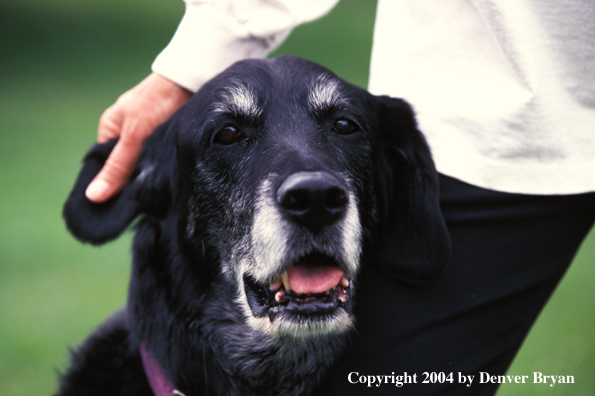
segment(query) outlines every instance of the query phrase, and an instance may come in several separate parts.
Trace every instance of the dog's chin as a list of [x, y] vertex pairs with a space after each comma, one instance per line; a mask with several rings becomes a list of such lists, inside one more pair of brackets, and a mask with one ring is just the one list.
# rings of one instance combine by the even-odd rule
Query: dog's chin
[[251, 312], [248, 316], [248, 323], [254, 328], [263, 333], [274, 336], [301, 338], [343, 333], [353, 326], [351, 307], [352, 282], [345, 275], [335, 260], [317, 255], [311, 255], [303, 258], [287, 268], [280, 276], [274, 277], [272, 282], [267, 283], [259, 282], [249, 274], [243, 274], [243, 282], [245, 297]]

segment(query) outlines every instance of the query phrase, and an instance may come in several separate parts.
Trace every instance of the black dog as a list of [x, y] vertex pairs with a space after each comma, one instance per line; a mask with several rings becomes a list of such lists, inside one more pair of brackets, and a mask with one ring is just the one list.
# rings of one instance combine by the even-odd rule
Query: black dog
[[345, 346], [345, 335], [354, 325], [351, 308], [355, 277], [361, 265], [375, 265], [389, 276], [417, 281], [432, 277], [441, 270], [449, 254], [449, 239], [438, 205], [437, 175], [427, 146], [417, 127], [410, 106], [402, 100], [376, 96], [342, 81], [326, 69], [306, 61], [287, 57], [273, 60], [247, 60], [235, 64], [206, 84], [188, 103], [148, 138], [134, 177], [121, 194], [101, 206], [88, 202], [83, 192], [100, 169], [115, 143], [95, 145], [84, 159], [84, 166], [63, 210], [69, 230], [82, 241], [99, 244], [119, 236], [139, 214], [133, 250], [133, 269], [127, 307], [96, 331], [73, 356], [72, 366], [62, 379], [59, 395], [151, 395], [150, 381], [156, 396], [176, 394], [197, 395], [308, 395]]

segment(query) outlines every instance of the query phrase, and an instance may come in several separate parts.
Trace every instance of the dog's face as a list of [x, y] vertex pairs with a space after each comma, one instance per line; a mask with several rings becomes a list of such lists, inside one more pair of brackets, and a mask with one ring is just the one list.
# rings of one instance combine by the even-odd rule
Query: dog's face
[[[239, 62], [206, 84], [183, 109], [149, 139], [135, 177], [124, 192], [107, 205], [92, 205], [79, 196], [104, 161], [105, 154], [88, 154], [86, 165], [94, 170], [83, 170], [64, 212], [71, 231], [81, 239], [97, 243], [117, 236], [136, 215], [143, 212], [159, 228], [176, 230], [169, 237], [179, 245], [187, 265], [187, 278], [197, 277], [197, 283], [227, 282], [231, 296], [250, 327], [270, 336], [304, 337], [343, 332], [352, 326], [351, 303], [354, 280], [362, 261], [371, 261], [392, 276], [422, 278], [439, 271], [448, 255], [448, 237], [438, 208], [436, 175], [426, 144], [416, 127], [410, 108], [400, 100], [376, 97], [344, 82], [320, 66], [293, 58], [280, 58], [273, 61], [257, 60]], [[378, 256], [371, 253], [373, 245], [382, 250]], [[209, 266], [209, 271], [195, 271], [197, 266]], [[101, 216], [112, 219], [107, 224]]]
[[[265, 333], [301, 336], [343, 331], [352, 325], [349, 301], [353, 279], [358, 270], [362, 249], [363, 230], [375, 222], [376, 208], [373, 179], [371, 122], [366, 106], [341, 80], [319, 69], [288, 69], [282, 65], [257, 62], [236, 65], [210, 83], [195, 96], [190, 105], [192, 112], [186, 115], [188, 123], [181, 128], [178, 147], [182, 169], [189, 170], [180, 175], [184, 190], [186, 239], [191, 242], [204, 239], [196, 236], [197, 228], [207, 228], [209, 241], [219, 253], [223, 272], [237, 287], [236, 300], [243, 310], [251, 326]], [[362, 217], [367, 218], [368, 226], [363, 225]]]

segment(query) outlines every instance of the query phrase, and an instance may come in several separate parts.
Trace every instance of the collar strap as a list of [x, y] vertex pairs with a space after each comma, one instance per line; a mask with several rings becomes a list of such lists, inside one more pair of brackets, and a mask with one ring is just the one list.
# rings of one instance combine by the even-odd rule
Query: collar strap
[[155, 396], [185, 396], [184, 394], [177, 390], [165, 374], [151, 353], [147, 350], [144, 341], [140, 346], [140, 354], [145, 373], [151, 388]]

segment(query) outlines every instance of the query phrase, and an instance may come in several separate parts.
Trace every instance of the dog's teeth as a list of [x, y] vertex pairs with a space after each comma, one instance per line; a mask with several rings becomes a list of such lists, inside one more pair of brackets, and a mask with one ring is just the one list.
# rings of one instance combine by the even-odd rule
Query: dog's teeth
[[275, 299], [277, 303], [279, 303], [283, 297], [284, 295], [283, 291], [278, 291], [275, 295]]
[[344, 303], [346, 303], [349, 297], [345, 291], [339, 291], [338, 296], [339, 299]]
[[286, 271], [284, 271], [281, 275], [281, 279], [286, 291], [290, 291], [291, 290], [291, 286], [290, 284], [288, 275]]
[[340, 281], [340, 285], [344, 287], [349, 287], [350, 283], [350, 281], [346, 278], [344, 276], [342, 277], [341, 277]]

